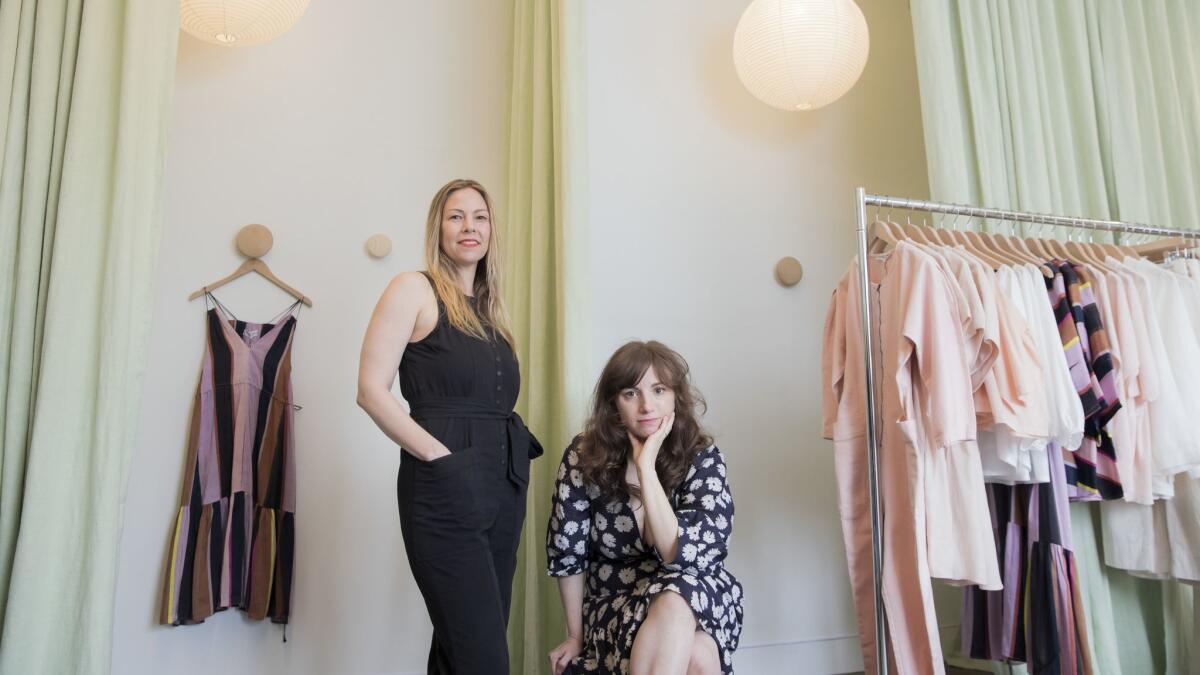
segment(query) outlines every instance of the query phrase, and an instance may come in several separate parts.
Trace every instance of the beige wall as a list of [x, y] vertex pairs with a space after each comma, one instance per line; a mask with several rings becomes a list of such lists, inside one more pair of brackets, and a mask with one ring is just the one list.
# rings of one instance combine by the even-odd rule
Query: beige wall
[[[836, 505], [831, 444], [821, 440], [819, 371], [823, 320], [830, 293], [854, 253], [854, 188], [921, 197], [928, 195], [911, 25], [906, 2], [861, 0], [871, 33], [871, 54], [862, 79], [843, 99], [813, 113], [783, 113], [755, 100], [739, 83], [730, 58], [733, 32], [745, 2], [611, 0], [590, 4], [587, 34], [592, 305], [594, 373], [617, 345], [630, 338], [657, 338], [686, 356], [709, 405], [708, 421], [728, 459], [737, 515], [729, 567], [746, 585], [747, 617], [738, 673], [843, 673], [860, 667]], [[803, 282], [788, 290], [771, 277], [775, 262], [784, 255], [796, 256], [806, 268]]]
[[[432, 193], [451, 177], [471, 176], [502, 193], [508, 101], [507, 3], [358, 0], [351, 2], [313, 2], [295, 29], [276, 41], [252, 48], [224, 49], [181, 36], [174, 117], [168, 157], [166, 210], [153, 330], [141, 423], [129, 485], [116, 610], [113, 673], [359, 674], [423, 672], [430, 628], [401, 547], [395, 492], [398, 451], [355, 404], [357, 363], [363, 331], [378, 295], [397, 271], [421, 268], [424, 219]], [[275, 247], [266, 260], [281, 278], [313, 297], [315, 306], [300, 313], [294, 355], [298, 465], [297, 556], [293, 622], [283, 645], [278, 626], [251, 623], [235, 612], [220, 613], [202, 625], [168, 629], [154, 625], [164, 556], [180, 484], [187, 419], [203, 344], [203, 301], [185, 302], [189, 292], [232, 271], [240, 262], [232, 242], [240, 225], [262, 221], [274, 231]], [[216, 293], [238, 315], [264, 321], [288, 304], [288, 298], [261, 279], [246, 277]], [[375, 262], [364, 253], [364, 241], [375, 232], [387, 232], [395, 245], [390, 259]]]
[[[352, 3], [314, 2], [296, 29], [274, 43], [231, 51], [182, 38], [168, 173], [167, 211], [142, 421], [129, 485], [115, 626], [113, 673], [422, 673], [429, 626], [401, 549], [394, 494], [397, 453], [354, 405], [355, 370], [361, 334], [374, 302], [392, 273], [420, 266], [420, 228], [431, 192], [451, 176], [473, 176], [502, 193], [507, 102], [506, 3], [490, 0], [438, 2], [363, 0]], [[615, 346], [632, 337], [661, 339], [685, 354], [711, 407], [707, 420], [729, 460], [738, 516], [729, 566], [746, 585], [748, 618], [736, 666], [741, 674], [846, 672], [859, 666], [837, 517], [830, 444], [818, 438], [820, 331], [828, 295], [853, 253], [853, 188], [923, 197], [927, 191], [911, 29], [905, 2], [861, 0], [872, 32], [871, 58], [861, 81], [844, 99], [823, 110], [800, 114], [781, 113], [753, 99], [736, 80], [730, 57], [732, 33], [745, 2], [608, 0], [588, 3], [586, 96], [590, 238], [587, 256], [592, 377]], [[155, 626], [164, 552], [179, 488], [186, 422], [202, 346], [202, 304], [185, 302], [186, 294], [237, 266], [231, 238], [248, 221], [271, 225], [277, 241], [268, 261], [280, 276], [312, 296], [317, 306], [301, 313], [295, 356], [300, 493], [294, 620], [284, 646], [277, 627], [252, 623], [229, 611], [194, 627], [166, 629]], [[245, 279], [218, 294], [236, 313], [263, 320], [288, 303], [285, 297], [258, 279]], [[784, 254], [799, 257], [806, 270], [800, 286], [783, 290], [772, 280], [772, 266]], [[361, 247], [374, 232], [389, 232], [396, 248], [387, 262], [371, 261]]]

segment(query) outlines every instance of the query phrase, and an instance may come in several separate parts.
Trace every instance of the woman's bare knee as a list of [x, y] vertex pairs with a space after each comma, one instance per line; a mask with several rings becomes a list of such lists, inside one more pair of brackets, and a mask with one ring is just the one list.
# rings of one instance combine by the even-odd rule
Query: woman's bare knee
[[662, 618], [658, 619], [678, 625], [688, 626], [690, 630], [695, 628], [696, 620], [691, 608], [681, 595], [672, 591], [667, 591], [655, 597], [649, 608], [649, 617], [657, 616]]
[[687, 675], [718, 675], [722, 672], [719, 651], [713, 638], [706, 632], [698, 630], [695, 635], [688, 665]]

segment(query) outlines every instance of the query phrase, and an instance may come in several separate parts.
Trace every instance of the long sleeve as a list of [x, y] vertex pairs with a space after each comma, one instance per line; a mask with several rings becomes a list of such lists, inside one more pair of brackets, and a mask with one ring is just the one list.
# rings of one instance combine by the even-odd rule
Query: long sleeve
[[846, 338], [845, 323], [841, 314], [844, 309], [839, 287], [832, 295], [825, 320], [822, 359], [823, 429], [822, 434], [825, 439], [834, 439], [834, 427], [837, 417], [843, 390], [843, 383], [845, 372], [846, 350]]
[[732, 530], [734, 515], [734, 505], [728, 482], [726, 465], [723, 456], [714, 445], [698, 454], [681, 484], [674, 490], [673, 499], [679, 527], [679, 543], [675, 559], [662, 562], [667, 568], [696, 574], [724, 560]]
[[591, 501], [586, 493], [582, 475], [578, 467], [577, 439], [564, 452], [558, 471], [555, 487], [551, 500], [551, 510], [546, 541], [548, 564], [548, 575], [555, 577], [563, 577], [581, 574], [586, 568], [589, 556], [591, 521]]

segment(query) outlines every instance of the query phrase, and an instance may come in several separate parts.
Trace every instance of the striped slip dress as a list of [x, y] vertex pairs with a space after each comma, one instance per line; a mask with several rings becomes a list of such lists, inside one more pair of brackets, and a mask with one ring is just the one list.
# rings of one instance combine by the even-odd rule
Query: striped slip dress
[[254, 619], [270, 618], [274, 623], [288, 623], [294, 552], [295, 474], [291, 366], [291, 353], [299, 301], [268, 323], [239, 321], [210, 293], [211, 305], [206, 314], [206, 347], [190, 423], [184, 479], [169, 552], [161, 618], [163, 625], [198, 624], [216, 612], [237, 606]]

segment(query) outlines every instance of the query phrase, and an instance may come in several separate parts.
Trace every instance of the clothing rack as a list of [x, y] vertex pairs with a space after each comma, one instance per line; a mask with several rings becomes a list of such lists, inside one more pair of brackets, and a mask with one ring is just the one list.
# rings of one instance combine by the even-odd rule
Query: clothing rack
[[867, 210], [869, 206], [1035, 224], [1042, 224], [1112, 232], [1200, 239], [1200, 230], [1180, 230], [1119, 221], [1080, 218], [1040, 213], [1016, 211], [869, 194], [860, 186], [856, 191], [856, 203], [860, 298], [866, 387], [869, 493], [870, 497], [875, 611], [876, 675], [887, 675], [887, 633], [882, 594], [882, 559], [881, 518], [879, 506], [877, 413], [875, 395], [876, 389], [871, 314], [869, 294]]

